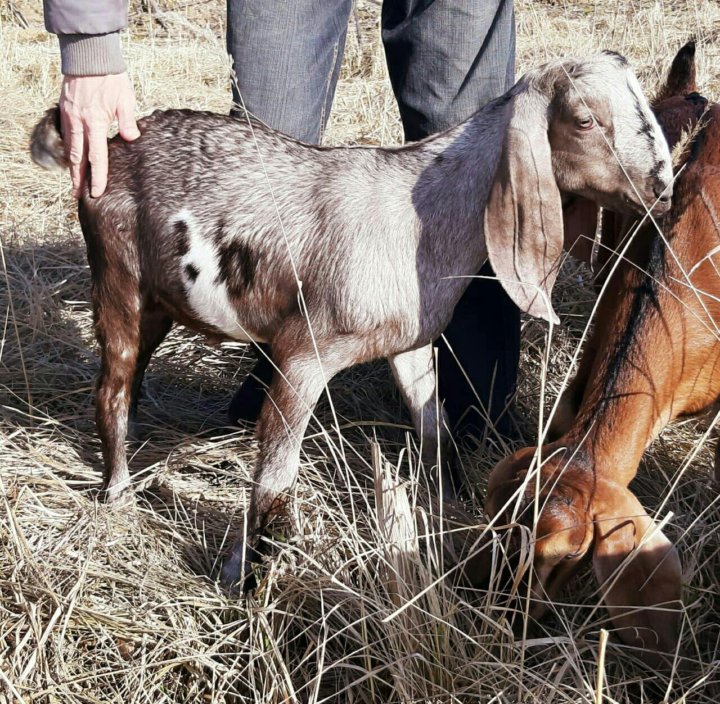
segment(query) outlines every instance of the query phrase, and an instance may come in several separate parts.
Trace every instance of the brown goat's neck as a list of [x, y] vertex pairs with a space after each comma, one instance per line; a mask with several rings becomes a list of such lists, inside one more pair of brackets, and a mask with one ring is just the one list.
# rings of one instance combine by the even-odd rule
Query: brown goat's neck
[[684, 178], [676, 198], [678, 216], [666, 222], [663, 235], [653, 237], [644, 266], [625, 265], [618, 273], [618, 285], [611, 281], [606, 299], [600, 303], [599, 318], [610, 320], [595, 331], [596, 350], [595, 359], [571, 435], [573, 442], [594, 457], [596, 470], [607, 469], [616, 481], [629, 482], [634, 476], [644, 450], [668, 422], [681, 415], [699, 412], [718, 399], [720, 388], [720, 274], [720, 254], [712, 255], [720, 243], [720, 235], [713, 220], [713, 209], [720, 205], [720, 198], [706, 189], [706, 173], [698, 168]]
[[[652, 241], [645, 273], [630, 266], [618, 274], [623, 279], [618, 287], [610, 286], [604, 312], [602, 305], [599, 316], [615, 306], [614, 319], [596, 356], [596, 361], [571, 434], [575, 443], [593, 457], [596, 468], [607, 468], [616, 480], [629, 482], [634, 475], [644, 450], [663, 426], [676, 414], [673, 409], [674, 395], [681, 367], [671, 353], [665, 354], [663, 350], [674, 350], [681, 342], [672, 319], [678, 307], [673, 295], [663, 286], [668, 277], [665, 247], [661, 237]], [[633, 295], [624, 300], [617, 297], [616, 291], [632, 291]]]

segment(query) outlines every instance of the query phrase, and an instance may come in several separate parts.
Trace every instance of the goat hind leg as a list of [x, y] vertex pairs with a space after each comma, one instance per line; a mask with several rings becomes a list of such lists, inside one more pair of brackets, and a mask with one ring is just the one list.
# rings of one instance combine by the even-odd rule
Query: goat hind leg
[[133, 438], [138, 437], [136, 421], [139, 400], [141, 393], [144, 374], [152, 355], [165, 338], [172, 327], [172, 319], [158, 306], [146, 304], [141, 312], [139, 348], [132, 383], [129, 413], [128, 435]]
[[104, 477], [103, 486], [106, 501], [113, 502], [130, 484], [125, 445], [128, 427], [128, 419], [133, 380], [140, 346], [139, 326], [140, 318], [139, 312], [109, 305], [104, 305], [96, 323], [96, 334], [101, 348], [101, 367], [97, 387], [96, 410], [96, 423], [102, 446], [104, 465]]

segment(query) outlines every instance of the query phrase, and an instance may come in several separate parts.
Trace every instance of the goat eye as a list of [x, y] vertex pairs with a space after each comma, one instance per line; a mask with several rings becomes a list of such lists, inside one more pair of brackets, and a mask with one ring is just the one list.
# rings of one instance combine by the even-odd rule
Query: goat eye
[[594, 119], [590, 116], [577, 119], [576, 122], [577, 127], [581, 130], [590, 130], [594, 125]]

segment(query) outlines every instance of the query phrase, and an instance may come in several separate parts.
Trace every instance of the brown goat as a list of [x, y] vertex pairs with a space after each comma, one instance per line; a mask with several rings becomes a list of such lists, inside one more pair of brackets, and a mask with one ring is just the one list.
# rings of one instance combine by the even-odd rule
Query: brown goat
[[[490, 476], [487, 507], [490, 516], [515, 519], [534, 528], [533, 616], [539, 616], [590, 551], [604, 601], [622, 642], [643, 648], [646, 661], [659, 662], [658, 652], [672, 652], [677, 645], [682, 572], [677, 551], [628, 488], [647, 446], [673, 418], [701, 411], [720, 397], [720, 347], [717, 328], [720, 321], [720, 275], [717, 268], [720, 242], [720, 188], [716, 180], [720, 170], [720, 106], [710, 107], [678, 173], [672, 207], [661, 226], [662, 236], [652, 222], [641, 226], [609, 281], [599, 304], [596, 326], [582, 358], [578, 374], [568, 389], [552, 429], [559, 438], [541, 448], [523, 448], [498, 464]], [[671, 144], [679, 139], [681, 128], [697, 122], [707, 102], [695, 93], [694, 45], [688, 44], [678, 54], [654, 108]], [[615, 250], [631, 230], [631, 222], [613, 216], [604, 220], [602, 243]], [[609, 264], [612, 256], [602, 255], [603, 264]]]

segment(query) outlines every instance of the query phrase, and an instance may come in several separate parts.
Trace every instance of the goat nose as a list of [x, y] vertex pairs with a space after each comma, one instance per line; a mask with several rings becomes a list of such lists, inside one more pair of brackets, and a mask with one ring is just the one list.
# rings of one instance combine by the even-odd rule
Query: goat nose
[[685, 100], [697, 105], [703, 105], [707, 104], [708, 100], [703, 96], [697, 92], [693, 91], [685, 96]]
[[666, 204], [670, 202], [671, 198], [671, 186], [668, 184], [659, 183], [654, 186], [653, 191], [654, 194], [660, 203]]

